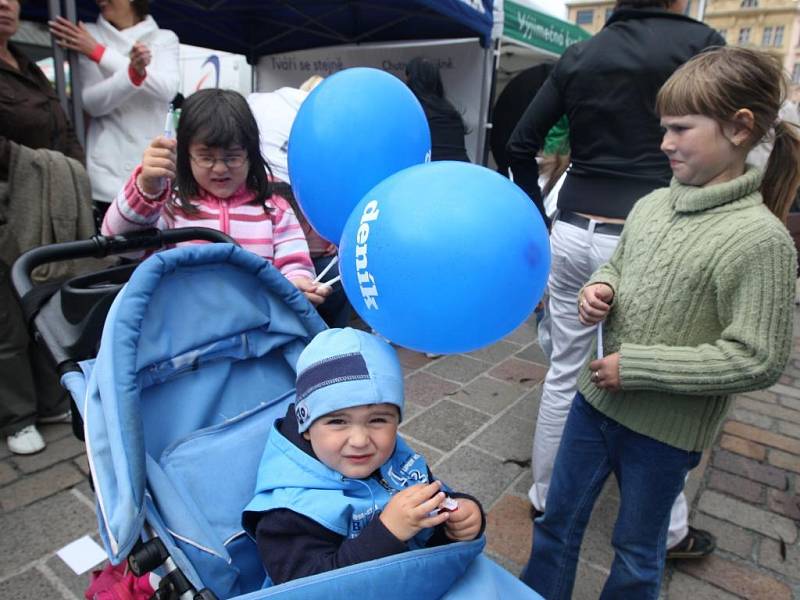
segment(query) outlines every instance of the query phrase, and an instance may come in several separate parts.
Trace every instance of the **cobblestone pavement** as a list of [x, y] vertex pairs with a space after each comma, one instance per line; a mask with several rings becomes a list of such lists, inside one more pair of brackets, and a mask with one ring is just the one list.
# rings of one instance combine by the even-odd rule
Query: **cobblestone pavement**
[[[691, 475], [687, 488], [694, 525], [711, 530], [718, 538], [718, 551], [706, 560], [677, 562], [667, 567], [662, 594], [663, 599], [723, 600], [736, 599], [800, 600], [800, 337], [795, 338], [794, 355], [780, 382], [769, 390], [738, 396], [716, 444]], [[533, 320], [491, 347], [472, 353], [431, 359], [404, 349], [398, 350], [406, 373], [408, 411], [400, 432], [429, 459], [435, 473], [456, 488], [476, 494], [488, 511], [487, 550], [493, 558], [517, 574], [527, 559], [532, 535], [526, 493], [531, 481], [528, 460], [546, 361], [536, 342]], [[74, 439], [67, 425], [41, 426], [49, 447], [44, 452], [27, 458], [9, 455], [4, 442], [0, 446], [0, 599], [81, 599], [89, 575], [75, 576], [54, 552], [84, 534], [96, 534], [92, 492], [87, 481], [87, 464], [81, 443]], [[574, 598], [597, 599], [613, 556], [609, 540], [618, 505], [616, 486], [610, 481], [597, 504], [583, 545]]]

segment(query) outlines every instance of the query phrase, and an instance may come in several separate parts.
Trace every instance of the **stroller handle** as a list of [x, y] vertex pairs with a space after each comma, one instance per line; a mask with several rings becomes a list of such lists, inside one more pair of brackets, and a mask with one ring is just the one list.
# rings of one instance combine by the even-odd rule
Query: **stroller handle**
[[53, 262], [89, 257], [102, 258], [112, 255], [124, 254], [139, 250], [158, 249], [168, 245], [194, 240], [202, 240], [218, 243], [237, 243], [231, 237], [217, 230], [201, 227], [190, 227], [162, 231], [157, 229], [152, 229], [111, 236], [96, 235], [87, 240], [60, 243], [34, 248], [22, 254], [12, 265], [11, 274], [12, 285], [19, 297], [23, 296], [34, 287], [30, 275], [36, 267]]

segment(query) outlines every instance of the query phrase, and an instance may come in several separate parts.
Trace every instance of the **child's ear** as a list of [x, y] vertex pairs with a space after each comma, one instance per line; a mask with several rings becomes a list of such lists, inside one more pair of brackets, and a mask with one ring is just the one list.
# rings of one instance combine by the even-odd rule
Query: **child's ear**
[[730, 121], [723, 126], [723, 132], [726, 138], [735, 146], [739, 147], [747, 144], [752, 135], [754, 126], [754, 116], [751, 109], [740, 109], [735, 113]]
[[302, 437], [307, 441], [310, 441], [310, 435], [308, 431], [309, 430], [307, 430], [302, 433]]

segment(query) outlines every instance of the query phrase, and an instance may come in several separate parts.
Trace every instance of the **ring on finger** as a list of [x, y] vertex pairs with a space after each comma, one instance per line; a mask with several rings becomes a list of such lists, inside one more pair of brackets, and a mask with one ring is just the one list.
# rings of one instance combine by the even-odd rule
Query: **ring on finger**
[[594, 381], [599, 381], [599, 371], [594, 371], [593, 376]]

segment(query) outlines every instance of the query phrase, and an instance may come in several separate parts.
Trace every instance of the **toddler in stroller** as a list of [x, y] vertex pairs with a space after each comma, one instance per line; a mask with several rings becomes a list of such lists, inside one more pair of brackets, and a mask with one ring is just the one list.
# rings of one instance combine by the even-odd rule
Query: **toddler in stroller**
[[242, 512], [253, 497], [266, 435], [295, 399], [296, 365], [308, 342], [326, 328], [314, 309], [298, 290], [264, 259], [228, 243], [180, 247], [156, 254], [138, 266], [110, 308], [96, 360], [82, 363], [80, 372], [68, 372], [64, 379], [84, 418], [86, 447], [95, 488], [99, 530], [107, 553], [114, 564], [126, 559], [137, 574], [153, 569], [162, 575], [160, 597], [209, 598], [311, 600], [353, 596], [386, 600], [414, 598], [539, 598], [529, 588], [481, 554], [485, 538], [410, 551], [296, 579], [261, 590], [266, 574], [255, 542], [242, 530]]
[[424, 459], [396, 435], [404, 404], [403, 373], [395, 352], [389, 344], [366, 332], [349, 328], [327, 330], [317, 335], [299, 356], [296, 401], [270, 431], [256, 483], [256, 496], [245, 509], [243, 522], [246, 530], [255, 537], [271, 583], [277, 583], [414, 549], [476, 539], [484, 531], [484, 517], [478, 501], [469, 496], [450, 492], [448, 502], [442, 483], [434, 479]]

